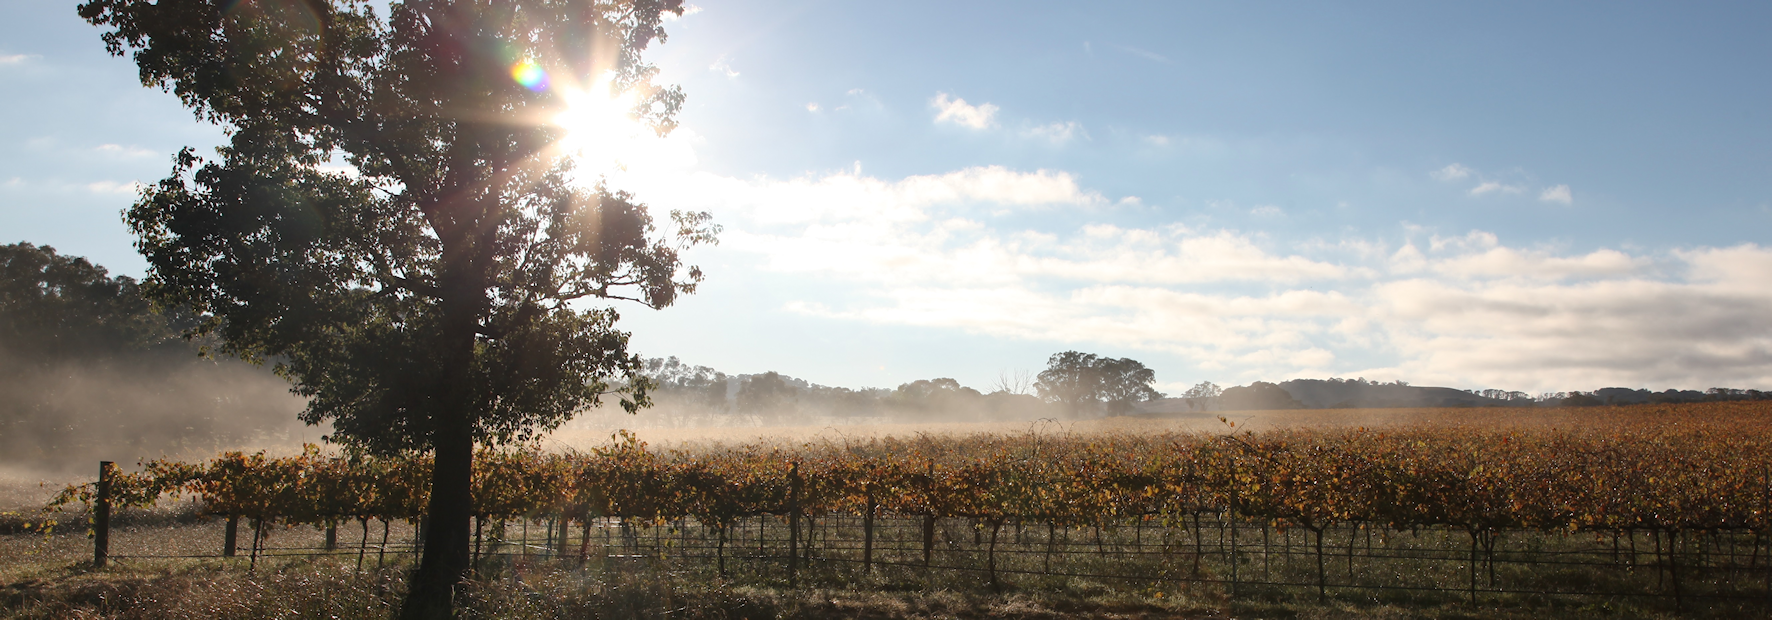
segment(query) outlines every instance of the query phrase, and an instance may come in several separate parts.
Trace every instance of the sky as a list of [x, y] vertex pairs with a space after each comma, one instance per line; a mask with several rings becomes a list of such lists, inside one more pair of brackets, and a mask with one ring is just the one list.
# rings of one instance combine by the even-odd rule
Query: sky
[[[586, 163], [656, 210], [708, 210], [724, 229], [719, 245], [690, 253], [708, 275], [698, 293], [663, 311], [619, 305], [636, 350], [737, 373], [780, 372], [830, 386], [885, 387], [943, 376], [985, 391], [1067, 349], [1138, 360], [1155, 370], [1159, 389], [1175, 394], [1196, 383], [1340, 377], [1533, 392], [1628, 388], [1772, 387], [1772, 82], [1763, 78], [1772, 52], [1772, 6], [1764, 3], [1288, 3], [820, 2], [699, 0], [645, 56], [689, 96], [675, 133], [624, 150], [621, 169]], [[0, 243], [29, 240], [137, 277], [146, 269], [120, 219], [137, 186], [165, 176], [179, 147], [211, 148], [223, 138], [164, 93], [140, 86], [131, 62], [109, 56], [69, 1], [0, 0]]]

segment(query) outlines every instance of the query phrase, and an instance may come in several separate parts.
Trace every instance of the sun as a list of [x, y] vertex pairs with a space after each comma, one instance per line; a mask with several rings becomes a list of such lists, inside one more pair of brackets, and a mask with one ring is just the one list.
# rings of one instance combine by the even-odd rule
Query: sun
[[553, 117], [540, 120], [563, 129], [565, 134], [551, 147], [553, 153], [571, 158], [578, 183], [587, 185], [608, 181], [634, 182], [644, 177], [649, 179], [693, 166], [695, 159], [691, 149], [682, 138], [664, 138], [634, 114], [638, 99], [634, 91], [618, 89], [610, 73], [581, 82], [566, 74], [552, 75], [539, 63], [525, 58], [509, 67], [511, 79], [529, 90], [549, 93], [560, 105]]
[[608, 176], [627, 169], [648, 147], [646, 138], [656, 139], [645, 125], [633, 117], [635, 97], [632, 91], [616, 92], [608, 78], [591, 81], [586, 88], [556, 86], [556, 93], [565, 104], [564, 109], [551, 121], [566, 131], [558, 145], [575, 163], [580, 172], [595, 176]]

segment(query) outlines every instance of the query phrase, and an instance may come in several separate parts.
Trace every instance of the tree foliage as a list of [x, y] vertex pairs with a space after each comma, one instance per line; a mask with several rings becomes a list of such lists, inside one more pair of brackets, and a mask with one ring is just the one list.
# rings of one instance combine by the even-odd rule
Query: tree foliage
[[744, 381], [737, 392], [736, 399], [737, 409], [742, 412], [756, 414], [773, 412], [792, 407], [798, 398], [798, 390], [787, 382], [778, 372], [771, 371], [759, 375], [755, 375]]
[[1154, 372], [1138, 361], [1127, 358], [1111, 358], [1073, 351], [1066, 351], [1050, 356], [1047, 368], [1038, 374], [1035, 387], [1042, 399], [1067, 405], [1076, 411], [1100, 407], [1111, 413], [1123, 413], [1131, 410], [1135, 403], [1161, 398], [1163, 394], [1150, 387], [1154, 380]]
[[[656, 70], [639, 59], [650, 43], [663, 40], [663, 17], [683, 12], [681, 0], [411, 0], [390, 4], [385, 18], [365, 1], [93, 0], [79, 7], [81, 17], [106, 29], [102, 39], [112, 54], [132, 54], [144, 84], [170, 90], [199, 117], [223, 126], [230, 141], [209, 159], [188, 148], [177, 154], [171, 175], [146, 190], [126, 216], [151, 267], [148, 289], [165, 303], [189, 306], [206, 319], [194, 332], [219, 336], [222, 351], [251, 359], [270, 359], [310, 403], [303, 420], [332, 423], [338, 440], [381, 452], [435, 449], [431, 515], [438, 538], [428, 539], [408, 617], [448, 615], [447, 587], [466, 567], [467, 516], [464, 505], [474, 444], [522, 440], [617, 391], [630, 411], [646, 404], [645, 387], [614, 310], [588, 301], [627, 299], [658, 309], [693, 290], [702, 273], [679, 260], [686, 246], [714, 240], [707, 214], [675, 212], [662, 236], [647, 208], [625, 193], [578, 181], [553, 119], [568, 109], [564, 88], [576, 84], [593, 97], [634, 92], [633, 116], [667, 133], [684, 98], [680, 90], [651, 84]], [[545, 71], [553, 81], [513, 80], [519, 65]]]
[[137, 281], [126, 276], [110, 277], [106, 269], [89, 263], [85, 258], [60, 255], [51, 247], [21, 242], [0, 247], [0, 349], [38, 365], [82, 357], [154, 350], [171, 344], [182, 351], [179, 320], [185, 317], [157, 313], [142, 295]]

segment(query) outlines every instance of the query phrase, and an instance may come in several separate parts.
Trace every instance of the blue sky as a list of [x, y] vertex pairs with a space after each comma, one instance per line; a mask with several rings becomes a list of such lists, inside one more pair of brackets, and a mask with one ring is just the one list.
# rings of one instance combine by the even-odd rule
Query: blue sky
[[[884, 386], [944, 375], [986, 390], [1005, 372], [1037, 371], [1052, 352], [1073, 349], [1143, 360], [1171, 393], [1204, 379], [1228, 385], [1300, 377], [1362, 377], [1458, 387], [1546, 391], [1607, 387], [1772, 387], [1772, 120], [1768, 114], [1772, 11], [1765, 3], [1447, 4], [708, 2], [669, 25], [670, 40], [647, 56], [690, 95], [678, 132], [637, 152], [610, 180], [658, 208], [708, 209], [727, 230], [721, 245], [694, 254], [709, 276], [700, 293], [663, 312], [624, 309], [638, 349], [738, 373], [774, 370], [833, 386]], [[0, 159], [0, 241], [44, 242], [134, 276], [143, 268], [117, 215], [132, 200], [131, 183], [160, 179], [178, 147], [215, 145], [220, 132], [195, 122], [169, 95], [138, 86], [131, 63], [104, 55], [97, 30], [78, 21], [71, 2], [0, 0]]]

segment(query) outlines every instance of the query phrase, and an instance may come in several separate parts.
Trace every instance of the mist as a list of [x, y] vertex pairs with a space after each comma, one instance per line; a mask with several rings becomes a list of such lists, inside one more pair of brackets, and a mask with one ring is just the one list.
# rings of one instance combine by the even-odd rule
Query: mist
[[133, 278], [108, 276], [105, 269], [78, 257], [62, 256], [49, 247], [20, 243], [0, 246], [0, 469], [11, 480], [94, 475], [99, 460], [113, 461], [126, 469], [146, 458], [204, 458], [226, 449], [297, 447], [301, 441], [318, 441], [325, 429], [305, 427], [295, 416], [306, 403], [289, 392], [289, 384], [266, 369], [231, 358], [200, 357], [199, 343], [183, 337], [203, 319], [182, 308], [155, 308]]
[[708, 367], [687, 365], [674, 358], [647, 360], [645, 375], [657, 385], [648, 395], [653, 405], [631, 416], [611, 401], [585, 411], [564, 427], [569, 430], [628, 428], [760, 428], [1004, 422], [1077, 417], [1070, 409], [1033, 396], [1030, 376], [1006, 376], [986, 392], [962, 385], [950, 378], [918, 380], [890, 388], [848, 388], [824, 386], [774, 372], [731, 376]]
[[144, 459], [208, 457], [224, 449], [244, 449], [318, 441], [324, 430], [302, 424], [296, 417], [306, 402], [290, 393], [288, 383], [265, 369], [232, 359], [202, 359], [194, 350], [154, 352], [140, 355], [39, 362], [0, 348], [0, 462], [21, 476], [25, 470], [49, 477], [96, 471], [98, 460], [110, 460], [126, 467]]

